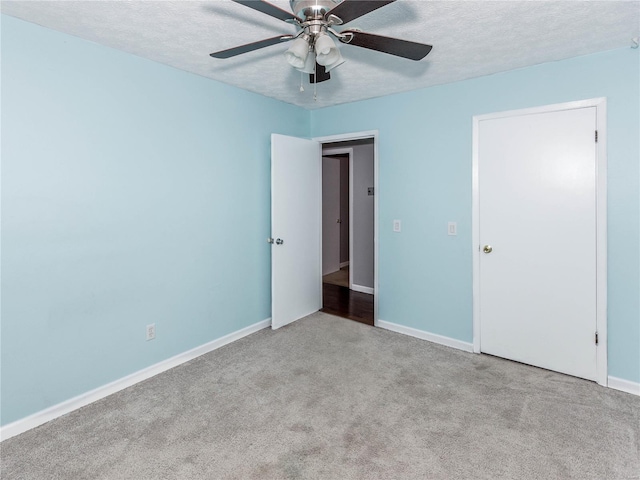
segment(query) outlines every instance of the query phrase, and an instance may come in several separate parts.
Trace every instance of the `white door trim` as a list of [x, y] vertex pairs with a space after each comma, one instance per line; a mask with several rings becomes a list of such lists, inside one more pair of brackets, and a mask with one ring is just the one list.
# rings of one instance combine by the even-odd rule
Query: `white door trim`
[[[378, 240], [379, 236], [379, 175], [378, 130], [366, 131], [311, 138], [321, 143], [329, 143], [340, 142], [373, 138], [374, 142], [374, 293], [374, 325], [378, 327], [378, 317], [379, 285], [378, 276], [379, 244]], [[350, 187], [350, 238], [352, 235], [351, 227], [352, 209], [351, 193], [354, 189]], [[350, 160], [350, 178], [354, 178], [351, 171], [352, 163]], [[350, 285], [352, 285], [351, 270], [350, 272]], [[351, 257], [351, 237], [350, 239], [350, 259]]]
[[478, 164], [479, 156], [479, 122], [485, 120], [594, 107], [596, 108], [596, 126], [598, 133], [598, 140], [596, 144], [596, 300], [596, 327], [598, 334], [598, 344], [596, 349], [597, 381], [600, 385], [607, 386], [608, 378], [607, 355], [607, 164], [606, 97], [590, 99], [531, 108], [473, 116], [472, 149], [472, 244], [473, 266], [473, 351], [480, 354], [480, 277], [479, 273], [480, 257], [479, 192]]
[[353, 265], [353, 188], [353, 147], [337, 147], [335, 148], [330, 148], [323, 150], [323, 156], [327, 156], [344, 154], [348, 154], [349, 160], [349, 217], [349, 259], [348, 264], [350, 265], [349, 274], [349, 289], [353, 289], [353, 268], [350, 267]]

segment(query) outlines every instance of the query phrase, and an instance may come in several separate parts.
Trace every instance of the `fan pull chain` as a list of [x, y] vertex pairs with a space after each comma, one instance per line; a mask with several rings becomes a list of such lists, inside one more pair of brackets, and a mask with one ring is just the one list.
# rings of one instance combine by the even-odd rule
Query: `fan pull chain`
[[303, 81], [304, 74], [301, 70], [300, 77], [300, 86], [299, 90], [300, 92], [304, 92]]
[[314, 66], [314, 102], [318, 101], [317, 100], [317, 85], [318, 81], [317, 74], [317, 61]]

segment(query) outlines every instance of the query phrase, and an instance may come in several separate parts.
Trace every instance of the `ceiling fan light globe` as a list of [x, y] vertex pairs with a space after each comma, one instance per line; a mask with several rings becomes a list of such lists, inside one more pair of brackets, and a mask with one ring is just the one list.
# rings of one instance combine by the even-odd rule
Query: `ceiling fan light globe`
[[288, 63], [295, 68], [304, 68], [306, 60], [309, 54], [309, 43], [302, 37], [297, 39], [293, 42], [291, 46], [285, 53], [285, 57]]
[[345, 63], [345, 60], [337, 49], [336, 49], [338, 53], [338, 57], [336, 61], [331, 63], [327, 65], [325, 65], [325, 68], [326, 72], [329, 72], [335, 68]]
[[296, 67], [298, 70], [304, 73], [312, 74], [315, 72], [316, 56], [315, 52], [311, 51], [310, 51], [307, 57], [303, 67], [299, 68]]
[[316, 52], [318, 56], [330, 54], [332, 50], [336, 50], [336, 46], [333, 40], [325, 33], [319, 33], [316, 37], [314, 47]]
[[335, 48], [327, 54], [317, 54], [316, 61], [317, 59], [318, 64], [325, 66], [332, 65], [338, 61], [342, 58], [340, 53], [338, 49]]
[[303, 68], [305, 64], [305, 61], [300, 58], [295, 56], [288, 52], [285, 52], [285, 57], [287, 61], [292, 67], [297, 68]]

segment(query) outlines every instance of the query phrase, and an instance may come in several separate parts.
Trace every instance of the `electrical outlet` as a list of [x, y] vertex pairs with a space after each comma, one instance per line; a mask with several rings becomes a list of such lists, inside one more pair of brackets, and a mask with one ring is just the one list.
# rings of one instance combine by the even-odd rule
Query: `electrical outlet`
[[155, 339], [156, 331], [155, 323], [146, 326], [146, 339], [147, 341]]
[[401, 220], [393, 220], [393, 232], [401, 232]]

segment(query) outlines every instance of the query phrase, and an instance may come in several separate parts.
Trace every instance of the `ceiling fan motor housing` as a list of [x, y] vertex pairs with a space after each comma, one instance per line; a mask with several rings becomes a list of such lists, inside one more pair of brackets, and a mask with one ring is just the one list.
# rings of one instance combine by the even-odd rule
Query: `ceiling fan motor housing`
[[342, 0], [290, 0], [291, 9], [294, 14], [304, 20], [311, 18], [320, 18], [324, 16], [324, 14], [330, 10], [338, 4], [342, 2]]

